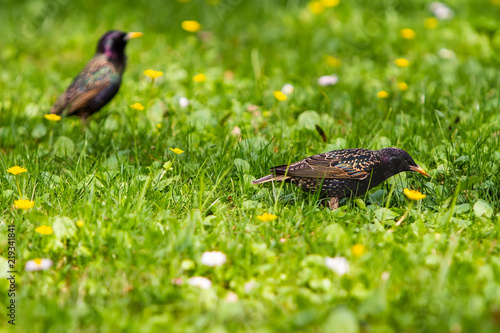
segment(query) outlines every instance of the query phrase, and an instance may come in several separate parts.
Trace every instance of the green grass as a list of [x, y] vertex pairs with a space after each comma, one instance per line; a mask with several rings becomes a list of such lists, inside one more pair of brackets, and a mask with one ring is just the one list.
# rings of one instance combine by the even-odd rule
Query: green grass
[[[440, 21], [436, 29], [424, 29], [430, 1], [345, 1], [317, 16], [310, 12], [305, 1], [248, 2], [244, 1], [192, 2], [132, 1], [103, 5], [98, 1], [8, 1], [4, 1], [0, 17], [4, 29], [0, 41], [0, 211], [0, 306], [7, 306], [7, 224], [15, 224], [17, 237], [17, 331], [22, 332], [156, 332], [161, 331], [210, 332], [238, 331], [387, 332], [497, 332], [500, 328], [500, 173], [499, 8], [491, 2], [453, 1], [454, 19]], [[265, 175], [269, 168], [333, 149], [360, 147], [375, 149], [390, 146], [405, 148], [431, 176], [430, 180], [408, 172], [394, 177], [362, 197], [349, 200], [333, 212], [311, 195], [289, 185], [252, 186], [251, 180]], [[111, 28], [144, 32], [144, 37], [127, 44], [128, 65], [119, 94], [85, 126], [71, 117], [52, 123], [42, 117], [93, 54], [98, 37]], [[15, 178], [5, 170], [17, 164], [29, 170], [18, 177], [24, 197], [35, 201], [35, 208], [25, 211], [14, 209], [13, 202], [19, 198]], [[325, 257], [346, 256], [351, 271], [342, 277], [325, 267]], [[414, 205], [401, 226], [394, 226], [411, 204], [402, 192], [405, 187], [419, 190], [428, 196]], [[224, 251], [228, 263], [214, 268], [200, 264], [203, 251]], [[40, 257], [50, 259], [55, 263], [48, 271], [24, 272], [25, 261]], [[181, 30], [182, 20], [199, 20], [207, 34], [197, 35]], [[187, 285], [187, 278], [204, 275], [214, 284], [206, 291]], [[288, 82], [296, 88], [285, 102], [277, 102], [272, 94]], [[318, 86], [317, 77], [336, 73], [340, 83], [329, 87]], [[152, 85], [142, 73], [147, 69], [163, 70], [164, 76]], [[413, 28], [417, 34], [414, 40], [403, 40], [398, 33], [401, 28]], [[42, 236], [34, 230], [41, 225], [54, 226], [55, 234]], [[265, 212], [276, 214], [278, 219], [265, 223], [256, 218]], [[402, 57], [412, 62], [408, 68], [398, 68], [393, 62]], [[442, 47], [455, 52], [450, 60], [437, 55]], [[325, 60], [330, 55], [342, 61], [340, 67], [331, 67]], [[363, 244], [365, 251], [360, 257], [351, 252], [354, 244]], [[204, 72], [208, 81], [197, 84], [190, 78]], [[187, 108], [180, 108], [178, 100], [183, 95], [191, 101]], [[147, 110], [135, 111], [129, 106], [140, 101]], [[383, 89], [390, 93], [387, 99], [377, 99], [377, 92]], [[327, 133], [325, 143], [314, 127], [318, 125]], [[230, 304], [225, 297], [233, 291], [239, 300]], [[407, 82], [408, 91], [399, 91], [397, 82]], [[0, 330], [11, 329], [2, 315]], [[178, 147], [186, 152], [176, 156], [169, 148]], [[171, 171], [162, 167], [171, 161]], [[242, 136], [232, 134], [236, 126]]]

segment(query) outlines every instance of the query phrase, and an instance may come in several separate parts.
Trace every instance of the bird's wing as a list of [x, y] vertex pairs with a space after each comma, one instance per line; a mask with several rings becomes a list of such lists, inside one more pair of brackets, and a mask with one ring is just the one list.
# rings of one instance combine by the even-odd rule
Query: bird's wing
[[370, 175], [373, 168], [377, 163], [378, 157], [371, 154], [356, 154], [352, 152], [349, 154], [333, 154], [330, 152], [313, 156], [288, 166], [286, 165], [274, 168], [272, 171], [279, 174], [286, 174], [287, 176], [296, 177], [335, 179], [351, 179], [362, 180], [366, 178]]
[[66, 91], [60, 96], [52, 108], [51, 113], [61, 114], [70, 105], [69, 115], [74, 111], [85, 106], [87, 102], [109, 86], [111, 83], [111, 79], [114, 73], [113, 69], [110, 65], [94, 59], [92, 59], [77, 77], [73, 81]]

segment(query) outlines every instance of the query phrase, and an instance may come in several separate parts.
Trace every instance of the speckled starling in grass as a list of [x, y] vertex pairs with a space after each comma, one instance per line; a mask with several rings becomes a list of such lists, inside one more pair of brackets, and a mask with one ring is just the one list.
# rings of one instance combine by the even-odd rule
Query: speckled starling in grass
[[330, 197], [330, 208], [337, 209], [341, 198], [361, 195], [391, 177], [401, 172], [408, 171], [413, 171], [429, 177], [423, 169], [415, 163], [411, 156], [404, 150], [397, 148], [384, 148], [379, 150], [357, 149], [349, 149], [337, 150], [313, 156], [292, 164], [275, 167], [270, 170], [272, 174], [253, 181], [254, 185], [272, 181], [280, 181], [290, 182], [307, 191], [315, 192], [319, 190], [321, 194]]
[[99, 40], [96, 54], [88, 63], [63, 94], [59, 98], [53, 106], [51, 112], [61, 116], [66, 108], [65, 115], [73, 115], [81, 117], [83, 122], [89, 116], [98, 111], [112, 99], [118, 91], [121, 84], [121, 79], [126, 63], [126, 57], [124, 50], [128, 40], [142, 36], [142, 33], [135, 32], [129, 33], [111, 30], [104, 34]]

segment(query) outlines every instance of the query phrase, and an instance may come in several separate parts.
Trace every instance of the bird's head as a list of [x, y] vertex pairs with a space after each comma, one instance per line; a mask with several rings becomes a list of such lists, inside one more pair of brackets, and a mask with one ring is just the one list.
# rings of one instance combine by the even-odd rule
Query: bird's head
[[400, 148], [384, 148], [379, 150], [380, 157], [383, 164], [388, 173], [391, 173], [391, 176], [405, 171], [412, 171], [417, 172], [429, 178], [429, 176], [421, 167], [417, 165], [411, 156], [405, 151]]
[[122, 58], [124, 55], [124, 49], [128, 40], [141, 37], [143, 34], [139, 32], [133, 32], [127, 33], [122, 31], [112, 30], [105, 33], [100, 39], [98, 43], [97, 49], [97, 53], [105, 54], [109, 58]]

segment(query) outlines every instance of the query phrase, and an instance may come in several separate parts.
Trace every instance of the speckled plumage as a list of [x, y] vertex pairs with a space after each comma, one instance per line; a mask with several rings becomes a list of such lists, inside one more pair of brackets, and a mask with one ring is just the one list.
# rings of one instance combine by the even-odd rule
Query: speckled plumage
[[275, 167], [270, 170], [272, 174], [254, 181], [254, 185], [272, 181], [283, 181], [290, 182], [307, 191], [315, 192], [319, 190], [321, 194], [331, 198], [330, 205], [333, 209], [338, 208], [338, 203], [342, 198], [361, 195], [394, 175], [404, 171], [415, 171], [427, 176], [426, 172], [418, 166], [407, 152], [398, 148], [384, 148], [379, 150], [357, 149], [349, 149], [337, 150], [313, 156], [292, 164]]
[[126, 58], [124, 51], [128, 39], [136, 37], [130, 37], [133, 34], [138, 38], [140, 33], [133, 33], [129, 34], [121, 31], [109, 31], [100, 38], [95, 56], [91, 59], [67, 89], [58, 99], [51, 109], [51, 113], [62, 115], [66, 109], [65, 116], [73, 115], [81, 117], [83, 121], [89, 116], [98, 111], [114, 97], [118, 91], [121, 84], [121, 80], [126, 64]]

